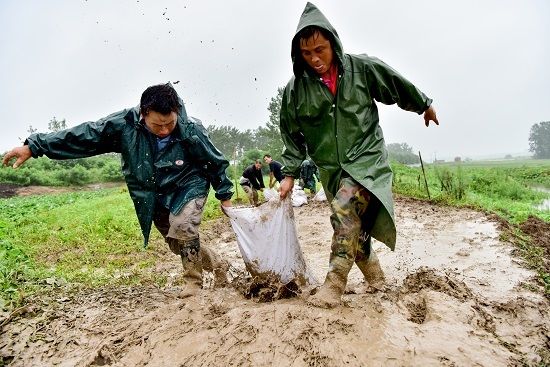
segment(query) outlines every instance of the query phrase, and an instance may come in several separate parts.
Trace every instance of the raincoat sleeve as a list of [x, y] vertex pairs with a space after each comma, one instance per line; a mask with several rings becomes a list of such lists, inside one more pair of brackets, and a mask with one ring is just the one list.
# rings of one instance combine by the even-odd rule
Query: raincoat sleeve
[[421, 114], [431, 105], [432, 100], [419, 90], [413, 84], [391, 67], [375, 57], [367, 57], [366, 70], [370, 94], [379, 102], [390, 105], [395, 103], [404, 110], [414, 112]]
[[109, 152], [120, 152], [120, 146], [122, 127], [126, 122], [125, 117], [127, 110], [119, 111], [95, 122], [87, 122], [58, 132], [31, 134], [25, 142], [29, 147], [34, 158], [44, 155], [52, 159], [71, 159], [88, 157]]
[[281, 137], [284, 144], [282, 155], [282, 160], [283, 166], [281, 170], [283, 175], [298, 178], [300, 177], [301, 164], [306, 157], [306, 151], [305, 140], [297, 121], [294, 104], [289, 92], [290, 88], [287, 86], [283, 94], [280, 115], [280, 127]]
[[206, 130], [201, 123], [199, 123], [195, 125], [195, 130], [192, 138], [194, 141], [195, 149], [200, 147], [200, 151], [195, 151], [195, 156], [199, 164], [203, 168], [215, 191], [215, 196], [217, 199], [222, 201], [231, 199], [233, 193], [232, 189], [233, 185], [227, 176], [226, 170], [230, 164], [220, 151], [215, 147], [210, 139]]

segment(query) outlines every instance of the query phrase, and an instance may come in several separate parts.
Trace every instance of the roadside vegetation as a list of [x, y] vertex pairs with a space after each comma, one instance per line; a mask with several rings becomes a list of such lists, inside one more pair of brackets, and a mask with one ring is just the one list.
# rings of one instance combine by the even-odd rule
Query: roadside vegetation
[[[166, 275], [152, 271], [158, 258], [160, 246], [165, 246], [160, 235], [154, 228], [148, 249], [143, 247], [141, 234], [132, 203], [125, 187], [122, 183], [120, 187], [98, 190], [0, 199], [0, 308], [9, 309], [24, 303], [25, 297], [34, 293], [58, 287], [74, 288], [151, 283], [161, 285], [166, 281]], [[512, 229], [506, 232], [520, 248], [522, 255], [537, 270], [550, 295], [550, 278], [547, 264], [544, 260], [544, 249], [538, 248], [517, 228], [531, 216], [550, 223], [550, 212], [535, 208], [539, 203], [548, 197], [548, 193], [532, 190], [533, 186], [550, 188], [550, 160], [544, 161], [529, 161], [501, 164], [475, 163], [424, 165], [430, 200], [447, 205], [471, 207], [493, 213], [510, 223]], [[394, 193], [428, 201], [428, 196], [421, 167], [411, 167], [394, 162]], [[211, 192], [204, 215], [204, 221], [222, 216], [218, 201]], [[64, 166], [42, 171], [52, 177], [62, 177]], [[31, 166], [28, 170], [50, 167], [50, 163], [38, 162], [39, 167]], [[248, 202], [238, 184], [240, 202]], [[21, 172], [23, 168], [18, 170], [2, 169], [0, 173]], [[114, 162], [118, 157], [110, 157]]]

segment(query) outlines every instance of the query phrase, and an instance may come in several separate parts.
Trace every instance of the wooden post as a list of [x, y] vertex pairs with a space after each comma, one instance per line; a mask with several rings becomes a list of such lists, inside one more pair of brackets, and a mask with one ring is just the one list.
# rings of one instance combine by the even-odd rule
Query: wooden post
[[425, 186], [429, 200], [431, 200], [431, 199], [428, 187], [427, 181], [423, 164], [420, 151], [418, 153], [419, 155], [422, 171], [424, 179]]
[[234, 147], [233, 156], [234, 176], [235, 184], [236, 202], [238, 202], [240, 201], [239, 194], [237, 176], [237, 158], [236, 160], [237, 152], [237, 146]]

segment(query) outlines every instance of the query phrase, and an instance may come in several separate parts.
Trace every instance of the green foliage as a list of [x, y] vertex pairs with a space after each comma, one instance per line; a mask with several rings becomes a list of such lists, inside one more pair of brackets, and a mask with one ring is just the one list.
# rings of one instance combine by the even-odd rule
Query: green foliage
[[0, 310], [12, 306], [13, 302], [17, 300], [20, 296], [21, 289], [19, 289], [20, 283], [31, 277], [33, 272], [33, 266], [29, 258], [20, 248], [15, 247], [5, 239], [0, 241]]
[[46, 157], [42, 157], [29, 160], [21, 167], [17, 169], [6, 167], [0, 169], [0, 182], [21, 185], [30, 185], [53, 186], [83, 185], [98, 182], [117, 182], [123, 180], [120, 161], [118, 154], [106, 154], [89, 158], [66, 160], [52, 160]]
[[419, 157], [413, 152], [412, 147], [405, 143], [393, 143], [387, 145], [388, 154], [390, 159], [398, 162], [404, 164], [416, 164], [420, 163]]
[[[550, 213], [536, 209], [537, 205], [545, 199], [546, 195], [533, 189], [531, 185], [536, 184], [550, 188], [550, 161], [544, 165], [527, 166], [523, 165], [492, 166], [487, 164], [471, 165], [466, 164], [432, 165], [424, 165], [430, 193], [432, 200], [445, 202], [456, 205], [473, 206], [494, 212], [513, 222], [518, 223], [527, 219], [530, 214], [546, 221], [550, 221]], [[394, 191], [404, 195], [420, 198], [428, 198], [424, 185], [421, 167], [409, 167], [395, 162], [391, 164], [394, 172]]]
[[530, 151], [534, 153], [534, 158], [539, 159], [550, 159], [550, 121], [545, 121], [533, 125], [530, 130], [529, 141]]
[[454, 199], [461, 200], [465, 195], [465, 187], [464, 176], [462, 172], [461, 166], [459, 165], [454, 173], [450, 170], [445, 167], [441, 168], [435, 167], [435, 172], [441, 186], [441, 190], [447, 195]]
[[239, 163], [238, 167], [239, 177], [245, 169], [250, 165], [254, 163], [256, 160], [260, 160], [262, 163], [262, 170], [263, 174], [267, 174], [269, 171], [269, 167], [263, 162], [263, 156], [267, 153], [258, 149], [250, 149], [252, 150], [245, 151]]
[[[148, 283], [163, 284], [167, 274], [159, 274], [152, 270], [158, 261], [160, 248], [166, 246], [158, 231], [152, 230], [149, 247], [144, 251], [142, 236], [132, 203], [125, 187], [94, 191], [83, 191], [53, 195], [45, 195], [0, 199], [0, 309], [13, 307], [22, 303], [26, 295], [63, 285], [93, 287], [122, 284]], [[220, 203], [215, 197], [215, 193], [211, 189], [203, 215], [203, 222], [221, 216]]]
[[83, 185], [91, 181], [91, 177], [88, 171], [82, 166], [77, 164], [73, 167], [69, 169], [64, 172], [58, 174], [58, 178], [60, 181], [64, 180], [71, 185]]
[[211, 125], [206, 128], [210, 138], [214, 145], [229, 159], [237, 152], [244, 150], [250, 149], [255, 147], [254, 136], [254, 132], [251, 130], [247, 130], [243, 132], [234, 127], [226, 126], [218, 127]]
[[63, 130], [67, 128], [66, 121], [65, 119], [59, 120], [56, 119], [56, 117], [53, 117], [48, 124], [48, 129], [52, 132], [57, 132]]
[[284, 88], [278, 88], [277, 95], [271, 98], [268, 109], [270, 113], [268, 122], [267, 122], [265, 127], [259, 127], [256, 132], [256, 147], [265, 151], [272, 156], [272, 159], [279, 160], [283, 149], [283, 143], [280, 134], [280, 112]]

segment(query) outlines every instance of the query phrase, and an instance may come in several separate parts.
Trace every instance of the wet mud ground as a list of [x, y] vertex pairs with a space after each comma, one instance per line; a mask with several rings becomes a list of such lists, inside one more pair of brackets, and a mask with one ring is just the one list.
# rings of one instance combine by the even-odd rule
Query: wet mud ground
[[[544, 365], [550, 363], [550, 302], [536, 289], [534, 273], [514, 254], [514, 246], [500, 240], [501, 225], [489, 216], [472, 210], [444, 207], [397, 197], [395, 205], [399, 239], [394, 253], [375, 240], [374, 247], [388, 278], [384, 290], [370, 294], [357, 267], [352, 269], [341, 307], [329, 310], [307, 306], [305, 302], [309, 293], [305, 290], [297, 297], [266, 302], [245, 298], [236, 287], [210, 288], [211, 277], [206, 276], [205, 287], [197, 297], [184, 300], [177, 298], [181, 263], [161, 243], [157, 271], [170, 275], [166, 287], [139, 286], [64, 293], [60, 291], [34, 300], [25, 307], [1, 321], [0, 361], [11, 366], [363, 366], [499, 366]], [[298, 234], [305, 258], [318, 281], [322, 281], [327, 270], [331, 234], [328, 205], [311, 202], [305, 206], [294, 209]], [[201, 237], [232, 263], [231, 276], [239, 275], [245, 269], [227, 217], [203, 224]], [[534, 231], [546, 231], [544, 224], [533, 220], [524, 225], [535, 227]], [[548, 238], [548, 232], [541, 232], [542, 238]]]

